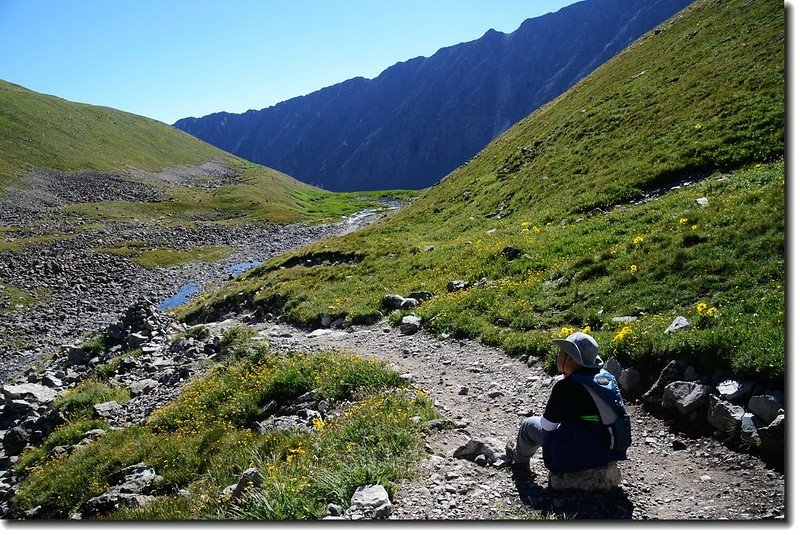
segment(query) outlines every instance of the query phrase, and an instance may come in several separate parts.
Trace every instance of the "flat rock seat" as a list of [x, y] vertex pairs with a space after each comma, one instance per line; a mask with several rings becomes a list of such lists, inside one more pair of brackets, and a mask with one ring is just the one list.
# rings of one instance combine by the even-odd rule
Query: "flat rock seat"
[[615, 488], [621, 484], [622, 476], [616, 461], [602, 467], [561, 474], [555, 473], [550, 473], [549, 480], [549, 486], [555, 490], [577, 490], [590, 491], [607, 490]]

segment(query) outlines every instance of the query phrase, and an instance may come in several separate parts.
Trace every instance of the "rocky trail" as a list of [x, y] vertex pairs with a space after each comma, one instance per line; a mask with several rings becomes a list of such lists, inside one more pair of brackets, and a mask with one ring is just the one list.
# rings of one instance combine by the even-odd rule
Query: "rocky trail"
[[628, 460], [619, 464], [624, 480], [618, 492], [581, 496], [581, 492], [568, 495], [548, 489], [548, 475], [539, 453], [534, 457], [530, 476], [507, 467], [498, 468], [452, 457], [455, 450], [473, 438], [495, 438], [504, 443], [515, 435], [518, 424], [526, 415], [542, 413], [554, 378], [537, 364], [529, 365], [474, 341], [440, 339], [422, 332], [407, 337], [388, 325], [307, 332], [286, 325], [264, 324], [256, 326], [273, 347], [296, 351], [332, 348], [386, 361], [432, 398], [445, 419], [455, 422], [455, 429], [433, 430], [427, 437], [428, 456], [421, 465], [421, 479], [404, 483], [394, 501], [393, 518], [423, 520], [520, 518], [531, 512], [555, 512], [568, 518], [660, 520], [744, 520], [785, 518], [785, 481], [782, 473], [751, 454], [734, 452], [711, 437], [691, 437], [650, 414], [640, 403], [628, 402], [634, 437]]

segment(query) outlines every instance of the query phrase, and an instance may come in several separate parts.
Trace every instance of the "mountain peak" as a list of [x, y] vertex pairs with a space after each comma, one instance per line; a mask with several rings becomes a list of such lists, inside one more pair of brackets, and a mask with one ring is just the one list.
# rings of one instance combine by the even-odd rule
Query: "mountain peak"
[[557, 12], [525, 21], [514, 33], [506, 34], [490, 28], [480, 39], [441, 49], [429, 58], [419, 57], [390, 66], [374, 79], [355, 78], [253, 113], [226, 115], [224, 126], [216, 115], [176, 121], [175, 126], [234, 154], [280, 170], [311, 184], [336, 191], [429, 187], [480, 151], [488, 142], [540, 106], [552, 100], [641, 35], [689, 4], [692, 0], [586, 0]]

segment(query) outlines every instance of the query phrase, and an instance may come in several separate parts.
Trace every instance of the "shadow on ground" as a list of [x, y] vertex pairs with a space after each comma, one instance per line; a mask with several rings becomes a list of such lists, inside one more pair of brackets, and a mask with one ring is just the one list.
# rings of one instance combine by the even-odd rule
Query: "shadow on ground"
[[570, 519], [604, 519], [619, 520], [632, 519], [634, 506], [624, 491], [620, 488], [596, 492], [555, 490], [549, 487], [546, 474], [537, 476], [524, 468], [512, 468], [512, 480], [518, 492], [522, 503], [534, 509], [539, 513], [545, 515], [553, 515]]

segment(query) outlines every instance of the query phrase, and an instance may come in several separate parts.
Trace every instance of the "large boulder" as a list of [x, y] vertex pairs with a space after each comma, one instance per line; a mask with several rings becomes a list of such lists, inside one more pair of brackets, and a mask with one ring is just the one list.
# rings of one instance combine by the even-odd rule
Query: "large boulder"
[[742, 419], [745, 413], [745, 409], [737, 405], [732, 404], [713, 394], [709, 398], [708, 422], [716, 429], [724, 433], [729, 436], [737, 436], [740, 432]]
[[31, 383], [22, 383], [13, 385], [4, 385], [2, 391], [4, 398], [5, 404], [9, 405], [12, 401], [21, 400], [40, 405], [52, 402], [58, 394], [54, 389], [39, 384]]
[[2, 439], [2, 445], [6, 454], [10, 456], [17, 456], [23, 451], [28, 444], [30, 436], [30, 433], [22, 427], [17, 426], [6, 431]]
[[773, 421], [782, 413], [784, 409], [782, 396], [775, 393], [767, 393], [762, 395], [754, 396], [750, 399], [747, 408], [765, 422], [769, 423]]
[[662, 406], [666, 408], [675, 408], [682, 415], [687, 415], [705, 409], [708, 402], [709, 396], [713, 390], [710, 386], [691, 382], [681, 381], [675, 381], [667, 385], [664, 390]]
[[768, 454], [779, 456], [784, 456], [785, 452], [785, 425], [784, 423], [785, 415], [781, 414], [774, 419], [769, 425], [758, 429], [758, 434], [761, 441], [762, 447]]
[[681, 378], [681, 368], [677, 361], [672, 360], [663, 368], [658, 379], [642, 397], [644, 401], [651, 403], [662, 404], [664, 388], [670, 383]]
[[642, 388], [643, 377], [636, 368], [627, 368], [623, 369], [618, 379], [618, 386], [623, 393], [631, 393], [640, 391]]

